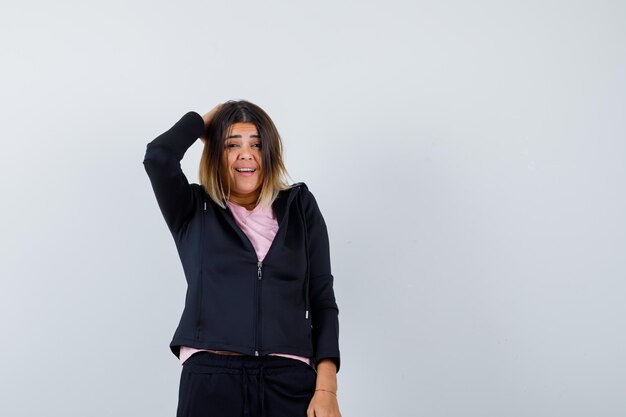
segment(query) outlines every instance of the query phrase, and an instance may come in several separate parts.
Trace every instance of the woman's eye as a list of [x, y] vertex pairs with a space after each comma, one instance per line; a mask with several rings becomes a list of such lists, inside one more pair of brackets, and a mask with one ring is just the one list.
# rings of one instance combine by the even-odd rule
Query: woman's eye
[[[230, 143], [225, 145], [226, 148], [233, 148], [239, 146], [239, 145], [234, 143]], [[261, 143], [256, 143], [258, 144], [252, 144], [251, 147], [254, 148], [260, 149], [261, 147]]]

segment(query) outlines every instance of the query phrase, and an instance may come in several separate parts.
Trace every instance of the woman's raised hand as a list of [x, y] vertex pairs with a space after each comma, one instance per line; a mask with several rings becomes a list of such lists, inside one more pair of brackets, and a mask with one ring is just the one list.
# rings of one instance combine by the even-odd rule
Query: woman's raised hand
[[200, 137], [201, 139], [206, 140], [206, 135], [207, 129], [212, 119], [217, 111], [222, 107], [223, 103], [220, 103], [215, 106], [208, 112], [203, 115], [202, 116], [204, 122], [204, 126], [205, 128], [203, 133]]

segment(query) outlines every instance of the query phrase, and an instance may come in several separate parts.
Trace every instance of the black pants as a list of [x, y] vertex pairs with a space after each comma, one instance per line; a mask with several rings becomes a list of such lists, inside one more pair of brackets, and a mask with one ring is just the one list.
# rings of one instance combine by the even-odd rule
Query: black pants
[[201, 351], [194, 354], [183, 363], [179, 391], [177, 417], [306, 417], [306, 411], [314, 392], [317, 374], [312, 367], [296, 359], [274, 356], [223, 355]]

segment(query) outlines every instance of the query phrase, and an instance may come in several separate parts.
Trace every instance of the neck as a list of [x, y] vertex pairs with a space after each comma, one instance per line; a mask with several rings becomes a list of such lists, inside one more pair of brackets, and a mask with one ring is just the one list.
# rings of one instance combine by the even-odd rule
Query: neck
[[244, 207], [248, 210], [252, 210], [256, 207], [257, 203], [256, 203], [259, 193], [259, 192], [243, 196], [231, 193], [229, 200], [231, 203], [239, 205]]

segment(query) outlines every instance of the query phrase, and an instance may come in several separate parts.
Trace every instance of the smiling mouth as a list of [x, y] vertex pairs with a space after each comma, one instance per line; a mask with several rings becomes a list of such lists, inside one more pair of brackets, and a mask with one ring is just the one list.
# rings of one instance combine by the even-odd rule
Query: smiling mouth
[[248, 172], [251, 173], [256, 171], [256, 169], [250, 168], [235, 168], [235, 170], [239, 172], [244, 173]]

